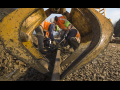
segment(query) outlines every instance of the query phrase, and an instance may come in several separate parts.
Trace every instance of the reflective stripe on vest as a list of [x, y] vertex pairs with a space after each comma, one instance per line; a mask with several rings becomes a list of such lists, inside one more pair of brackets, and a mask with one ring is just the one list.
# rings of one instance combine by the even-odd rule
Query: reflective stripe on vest
[[50, 32], [48, 30], [44, 29], [43, 30], [43, 31], [48, 32]]
[[74, 26], [70, 29], [76, 29], [77, 31], [78, 33], [78, 31]]
[[[80, 43], [80, 37], [76, 37], [75, 37], [78, 43]], [[77, 30], [77, 34], [75, 35], [77, 36], [78, 33], [80, 32], [74, 27], [73, 28]]]
[[48, 30], [47, 30], [49, 26], [49, 25], [52, 23], [47, 20], [46, 20], [44, 21], [43, 21], [41, 25], [42, 25], [43, 29], [43, 31], [48, 32]]
[[78, 43], [80, 43], [80, 38], [79, 37], [75, 37]]
[[66, 22], [67, 19], [60, 18], [60, 20], [65, 20]]
[[42, 26], [44, 26], [44, 22], [47, 22], [52, 23], [46, 20], [42, 22]]

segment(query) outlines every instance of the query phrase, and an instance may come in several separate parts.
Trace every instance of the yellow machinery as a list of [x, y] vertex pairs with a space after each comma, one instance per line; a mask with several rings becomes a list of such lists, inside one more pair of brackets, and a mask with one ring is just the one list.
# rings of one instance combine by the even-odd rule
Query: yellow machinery
[[[105, 16], [106, 15], [105, 12], [105, 8], [96, 8], [94, 9], [99, 9], [99, 13], [100, 13]], [[110, 21], [112, 20], [110, 19], [109, 19]]]
[[[50, 15], [53, 13], [61, 14], [63, 15], [77, 28], [81, 35], [82, 39], [81, 43], [78, 49], [69, 57], [64, 61], [59, 65], [62, 66], [72, 61], [74, 62], [65, 70], [66, 71], [61, 72], [60, 79], [61, 80], [74, 71], [78, 69], [82, 66], [86, 64], [94, 59], [105, 50], [108, 45], [110, 40], [113, 33], [113, 28], [112, 24], [109, 19], [108, 20], [105, 16], [105, 12], [104, 11], [104, 16], [93, 8], [72, 8], [70, 13], [69, 14], [66, 10], [66, 8], [51, 8], [45, 11], [44, 10], [43, 8], [19, 8], [3, 18], [0, 22], [0, 38], [6, 50], [7, 51], [11, 54], [17, 58], [21, 60], [26, 64], [44, 74], [50, 77], [52, 76], [53, 68], [54, 67], [52, 63], [47, 59], [38, 51], [35, 49], [31, 41], [31, 36], [33, 32], [34, 29], [41, 23]], [[25, 39], [24, 35], [22, 37], [22, 34], [25, 34], [25, 36], [29, 39]]]
[[99, 13], [100, 13], [105, 16], [105, 8], [96, 8], [94, 9], [99, 9]]

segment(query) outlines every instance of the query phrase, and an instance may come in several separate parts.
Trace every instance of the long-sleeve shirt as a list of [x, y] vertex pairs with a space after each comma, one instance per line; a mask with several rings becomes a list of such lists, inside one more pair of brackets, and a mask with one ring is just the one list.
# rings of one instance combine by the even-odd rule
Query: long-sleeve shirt
[[52, 24], [50, 24], [48, 29], [49, 33], [49, 37], [53, 42], [54, 40], [54, 36], [53, 35], [54, 27], [56, 27]]
[[58, 18], [57, 25], [62, 29], [66, 31], [67, 29], [64, 24], [66, 20], [67, 19], [63, 16], [59, 17]]
[[69, 30], [69, 31], [66, 38], [65, 37], [66, 40], [65, 45], [66, 47], [69, 43], [70, 45], [69, 41], [71, 37], [76, 37], [77, 33], [77, 30], [76, 29], [73, 29]]
[[77, 30], [75, 29], [71, 29], [68, 34], [66, 38], [66, 42], [69, 42], [69, 40], [71, 37], [75, 37], [77, 34]]

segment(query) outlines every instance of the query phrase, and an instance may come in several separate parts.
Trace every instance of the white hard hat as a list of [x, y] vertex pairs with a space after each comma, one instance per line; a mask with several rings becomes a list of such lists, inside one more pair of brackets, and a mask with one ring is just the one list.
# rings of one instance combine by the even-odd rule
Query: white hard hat
[[51, 17], [50, 22], [53, 23], [55, 19], [53, 17], [52, 19]]

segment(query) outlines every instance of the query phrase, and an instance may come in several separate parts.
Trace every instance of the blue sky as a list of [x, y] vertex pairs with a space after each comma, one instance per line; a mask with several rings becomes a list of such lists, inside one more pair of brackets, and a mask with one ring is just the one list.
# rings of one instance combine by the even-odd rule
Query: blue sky
[[106, 17], [111, 19], [111, 21], [113, 24], [120, 19], [120, 8], [105, 8], [106, 10]]

